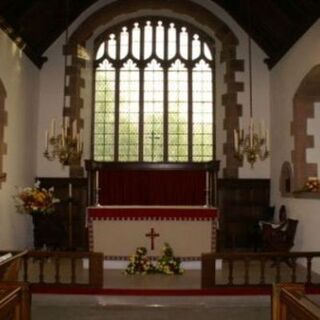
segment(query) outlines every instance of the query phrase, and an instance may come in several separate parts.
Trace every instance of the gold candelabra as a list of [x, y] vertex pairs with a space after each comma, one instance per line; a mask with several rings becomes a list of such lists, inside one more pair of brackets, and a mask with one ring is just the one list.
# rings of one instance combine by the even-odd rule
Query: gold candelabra
[[245, 134], [243, 129], [234, 130], [234, 143], [235, 157], [242, 161], [245, 157], [252, 167], [259, 157], [260, 160], [265, 160], [269, 155], [269, 137], [268, 130], [264, 130], [264, 123], [262, 122], [259, 127], [259, 131], [255, 131], [254, 123], [251, 117], [249, 127], [249, 133]]
[[82, 156], [83, 150], [83, 145], [81, 132], [78, 134], [76, 126], [76, 121], [74, 121], [72, 126], [69, 126], [68, 118], [65, 118], [61, 127], [61, 133], [56, 134], [55, 119], [52, 119], [51, 124], [50, 136], [48, 130], [45, 131], [45, 150], [43, 154], [45, 158], [51, 161], [58, 159], [63, 166], [67, 166], [80, 161]]
[[[255, 128], [253, 121], [253, 106], [252, 83], [252, 49], [250, 33], [248, 35], [248, 49], [249, 71], [249, 96], [250, 116], [249, 131], [246, 135], [243, 130], [240, 126], [239, 130], [235, 129], [234, 132], [234, 147], [235, 157], [241, 161], [245, 158], [250, 164], [252, 168], [259, 157], [260, 160], [265, 160], [269, 155], [269, 133], [265, 126], [263, 121], [259, 124], [257, 132]], [[251, 25], [251, 18], [250, 20], [250, 27]]]

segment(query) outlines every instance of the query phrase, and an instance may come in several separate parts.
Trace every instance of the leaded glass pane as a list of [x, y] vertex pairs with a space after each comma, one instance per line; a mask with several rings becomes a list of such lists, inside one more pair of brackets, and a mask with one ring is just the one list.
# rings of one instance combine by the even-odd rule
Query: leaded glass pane
[[[114, 134], [113, 130], [110, 132], [110, 127], [114, 128], [114, 115], [115, 111], [114, 106], [115, 82], [115, 71], [111, 64], [109, 64], [107, 60], [104, 60], [96, 70], [95, 97], [94, 129], [94, 160], [112, 161], [114, 158]], [[110, 134], [112, 134], [110, 140]]]
[[180, 33], [180, 46], [179, 50], [181, 55], [184, 59], [188, 59], [188, 34], [185, 27], [183, 27]]
[[212, 79], [212, 71], [208, 64], [207, 65], [202, 59], [196, 66], [193, 71], [193, 117], [192, 121], [193, 143], [193, 161], [205, 161], [213, 158], [213, 122]]
[[120, 35], [120, 59], [122, 59], [127, 56], [129, 49], [129, 35], [126, 27], [124, 27]]
[[144, 95], [145, 93], [144, 102], [144, 136], [143, 140], [144, 150], [144, 161], [163, 161], [163, 71], [160, 65], [154, 59], [147, 67], [145, 70]]
[[102, 58], [105, 52], [105, 42], [102, 42], [99, 47], [96, 54], [96, 58], [95, 56], [96, 60], [97, 60]]
[[138, 59], [140, 58], [140, 38], [141, 30], [139, 26], [139, 23], [135, 23], [134, 26], [134, 28], [132, 30], [132, 53], [135, 58]]
[[116, 44], [115, 35], [113, 34], [111, 34], [109, 39], [108, 42], [108, 54], [112, 59], [116, 59]]
[[201, 45], [199, 40], [199, 36], [198, 35], [194, 35], [193, 37], [192, 44], [192, 58], [193, 60], [198, 58], [200, 56], [201, 50]]
[[162, 21], [158, 21], [158, 24], [156, 28], [156, 52], [157, 56], [161, 59], [164, 59], [164, 28], [162, 24]]
[[177, 44], [176, 37], [177, 36], [176, 33], [177, 33], [176, 30], [174, 23], [171, 23], [168, 32], [168, 39], [169, 37], [168, 44], [168, 57], [169, 59], [173, 58], [176, 54], [176, 48]]
[[136, 65], [130, 60], [120, 69], [120, 91], [119, 114], [119, 161], [138, 161], [139, 121], [139, 71]]
[[204, 52], [205, 56], [208, 60], [212, 60], [212, 54], [207, 44], [205, 42], [204, 44]]
[[152, 52], [152, 26], [150, 21], [147, 21], [147, 22], [144, 28], [144, 59], [146, 59], [150, 57]]
[[188, 73], [186, 67], [178, 59], [169, 70], [168, 100], [168, 125], [169, 123], [168, 135], [169, 139], [168, 146], [169, 161], [188, 161], [188, 144], [187, 142], [188, 132]]

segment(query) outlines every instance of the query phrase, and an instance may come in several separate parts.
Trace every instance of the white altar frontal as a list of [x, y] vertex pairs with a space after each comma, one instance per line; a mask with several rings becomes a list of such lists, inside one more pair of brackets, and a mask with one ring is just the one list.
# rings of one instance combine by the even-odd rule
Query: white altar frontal
[[175, 256], [180, 257], [182, 261], [200, 261], [202, 253], [215, 252], [216, 245], [217, 209], [212, 207], [188, 206], [101, 206], [97, 207], [88, 207], [87, 213], [89, 232], [89, 242], [90, 250], [103, 253], [106, 260], [127, 260], [131, 255], [135, 253], [137, 247], [143, 247], [147, 248], [149, 256], [158, 257], [161, 253], [164, 243], [169, 243], [174, 251]]

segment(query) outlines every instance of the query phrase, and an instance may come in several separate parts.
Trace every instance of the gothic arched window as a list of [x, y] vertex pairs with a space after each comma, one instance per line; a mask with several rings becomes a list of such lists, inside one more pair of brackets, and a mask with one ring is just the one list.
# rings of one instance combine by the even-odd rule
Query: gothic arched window
[[214, 159], [214, 41], [193, 27], [183, 22], [154, 17], [149, 19], [136, 19], [108, 30], [96, 40], [94, 77], [95, 81], [93, 147], [93, 160], [106, 161], [196, 162], [208, 161]]

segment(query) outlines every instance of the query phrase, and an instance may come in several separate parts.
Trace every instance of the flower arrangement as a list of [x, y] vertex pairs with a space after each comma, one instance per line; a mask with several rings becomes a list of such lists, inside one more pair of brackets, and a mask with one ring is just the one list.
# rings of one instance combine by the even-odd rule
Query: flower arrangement
[[36, 181], [34, 187], [27, 187], [22, 189], [18, 189], [18, 193], [14, 197], [16, 205], [18, 212], [30, 214], [34, 212], [45, 213], [52, 213], [54, 210], [54, 204], [60, 201], [56, 198], [55, 198], [53, 194], [54, 190], [53, 188], [47, 189], [40, 187], [40, 181]]
[[147, 274], [154, 273], [156, 272], [155, 268], [150, 259], [146, 256], [148, 250], [144, 247], [138, 247], [136, 250], [135, 254], [130, 257], [130, 261], [125, 271], [125, 274], [129, 275], [140, 274]]
[[320, 185], [319, 181], [317, 177], [309, 177], [303, 188], [304, 191], [311, 192], [318, 192], [319, 190]]
[[147, 257], [147, 249], [144, 247], [137, 247], [135, 254], [130, 257], [130, 261], [124, 273], [128, 275], [143, 274], [152, 274], [156, 273], [169, 275], [176, 274], [182, 274], [184, 271], [180, 266], [181, 263], [179, 258], [174, 257], [172, 249], [168, 243], [165, 243], [162, 251], [162, 255], [156, 263], [156, 267], [152, 262], [151, 259]]
[[158, 261], [157, 263], [157, 267], [156, 267], [158, 272], [164, 274], [181, 274], [185, 271], [180, 267], [181, 263], [180, 259], [176, 257], [174, 257], [173, 251], [171, 247], [168, 243], [165, 243], [161, 253], [163, 253], [161, 257]]

